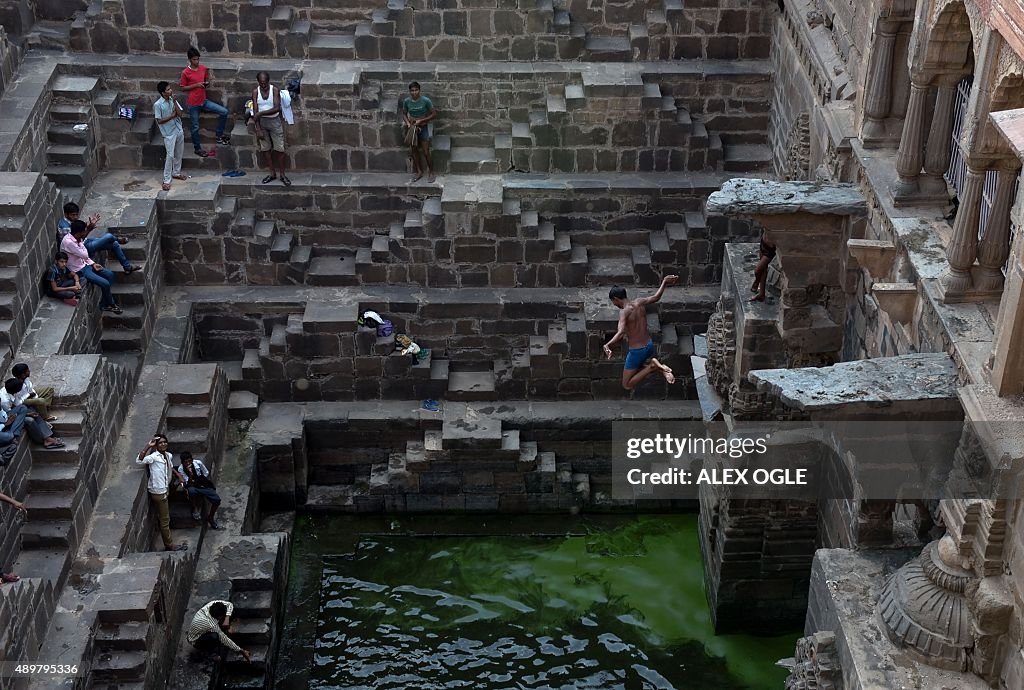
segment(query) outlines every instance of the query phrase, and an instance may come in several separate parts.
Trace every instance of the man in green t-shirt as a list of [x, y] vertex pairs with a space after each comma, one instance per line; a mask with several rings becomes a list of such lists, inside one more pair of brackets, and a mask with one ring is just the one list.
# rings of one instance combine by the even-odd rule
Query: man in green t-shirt
[[435, 119], [437, 114], [429, 98], [421, 94], [420, 84], [414, 81], [409, 86], [410, 95], [403, 100], [402, 105], [403, 120], [408, 128], [419, 127], [417, 138], [411, 139], [407, 137], [410, 146], [410, 155], [412, 159], [415, 176], [412, 181], [416, 182], [423, 177], [423, 168], [419, 160], [419, 152], [423, 156], [428, 174], [428, 181], [432, 183], [436, 178], [432, 163], [430, 144], [432, 136], [432, 128], [431, 121]]

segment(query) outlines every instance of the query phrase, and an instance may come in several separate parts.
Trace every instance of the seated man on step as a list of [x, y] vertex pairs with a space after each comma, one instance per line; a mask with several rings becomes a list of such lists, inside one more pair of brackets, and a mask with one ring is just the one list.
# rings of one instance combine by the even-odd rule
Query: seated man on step
[[210, 504], [210, 510], [206, 519], [211, 529], [217, 530], [221, 529], [215, 519], [215, 515], [221, 503], [221, 499], [211, 478], [210, 471], [200, 459], [193, 459], [191, 452], [183, 450], [180, 454], [181, 464], [177, 470], [179, 476], [183, 477], [192, 508], [192, 518], [197, 521], [202, 520], [202, 504], [204, 497]]
[[[90, 257], [95, 260], [98, 252], [103, 251], [109, 251], [113, 252], [117, 260], [125, 269], [127, 274], [139, 269], [131, 264], [125, 256], [121, 245], [129, 243], [129, 238], [123, 235], [115, 237], [112, 233], [108, 232], [96, 237], [91, 237], [84, 240], [83, 244]], [[63, 206], [64, 216], [58, 223], [58, 246], [63, 242], [64, 238], [71, 230], [73, 223], [80, 219], [80, 207], [75, 202], [68, 202]], [[87, 219], [86, 226], [86, 235], [90, 234], [98, 225], [100, 214], [94, 214]]]
[[195, 649], [208, 654], [216, 654], [222, 657], [226, 657], [228, 651], [235, 651], [241, 654], [246, 660], [251, 662], [251, 653], [239, 647], [224, 631], [228, 629], [233, 611], [233, 604], [227, 601], [215, 600], [208, 603], [197, 611], [193, 618], [186, 635], [187, 640]]
[[609, 297], [614, 305], [621, 310], [615, 335], [602, 348], [609, 360], [612, 356], [612, 346], [624, 337], [628, 339], [629, 348], [625, 361], [622, 384], [626, 390], [632, 390], [644, 379], [651, 374], [657, 372], [661, 374], [669, 384], [675, 383], [675, 378], [671, 369], [658, 361], [654, 356], [656, 350], [648, 330], [646, 311], [646, 305], [658, 302], [663, 295], [666, 287], [677, 283], [679, 276], [669, 275], [664, 278], [657, 292], [651, 296], [628, 301], [626, 290], [616, 285], [610, 290]]

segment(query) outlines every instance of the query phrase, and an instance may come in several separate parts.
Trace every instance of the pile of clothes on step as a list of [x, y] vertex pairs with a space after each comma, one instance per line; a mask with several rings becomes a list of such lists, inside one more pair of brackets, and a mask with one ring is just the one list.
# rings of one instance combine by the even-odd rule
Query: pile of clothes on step
[[[394, 334], [394, 327], [391, 321], [383, 317], [375, 311], [367, 310], [358, 317], [357, 324], [362, 327], [376, 328], [377, 337], [387, 337]], [[426, 360], [430, 357], [430, 350], [422, 348], [408, 336], [404, 334], [396, 334], [395, 338], [396, 348], [404, 356], [411, 356], [414, 363]]]

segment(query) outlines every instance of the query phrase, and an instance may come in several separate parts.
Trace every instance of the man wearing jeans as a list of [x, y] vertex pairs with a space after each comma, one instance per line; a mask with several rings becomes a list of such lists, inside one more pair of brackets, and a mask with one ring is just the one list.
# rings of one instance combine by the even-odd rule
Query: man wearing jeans
[[165, 144], [166, 154], [162, 189], [168, 192], [171, 188], [171, 179], [184, 180], [188, 177], [180, 173], [183, 153], [184, 139], [183, 130], [180, 119], [184, 112], [179, 104], [174, 100], [171, 85], [165, 81], [161, 81], [156, 87], [161, 96], [154, 104], [154, 115]]
[[216, 140], [218, 144], [225, 145], [230, 144], [230, 139], [225, 133], [228, 111], [223, 105], [208, 99], [207, 94], [211, 79], [208, 68], [200, 64], [200, 53], [194, 46], [187, 51], [189, 65], [183, 70], [180, 81], [180, 86], [187, 94], [186, 104], [188, 108], [191, 124], [191, 137], [196, 155], [202, 157], [207, 157], [207, 152], [202, 149], [199, 120], [201, 110], [216, 113], [219, 117], [216, 132]]
[[136, 463], [147, 467], [148, 478], [147, 489], [151, 500], [156, 506], [158, 511], [160, 528], [165, 550], [170, 551], [182, 551], [188, 549], [186, 544], [174, 545], [170, 531], [170, 519], [168, 497], [173, 470], [171, 461], [172, 455], [168, 451], [168, 441], [165, 435], [156, 435], [150, 440], [137, 457]]

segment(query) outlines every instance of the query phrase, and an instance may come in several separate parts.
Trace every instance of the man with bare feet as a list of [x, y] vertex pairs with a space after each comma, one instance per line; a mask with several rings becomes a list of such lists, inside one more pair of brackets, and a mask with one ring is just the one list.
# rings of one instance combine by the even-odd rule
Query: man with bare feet
[[626, 336], [629, 348], [625, 361], [622, 384], [626, 390], [632, 390], [644, 379], [652, 373], [660, 373], [669, 384], [675, 383], [675, 378], [671, 369], [654, 358], [655, 347], [648, 330], [646, 314], [646, 305], [658, 302], [662, 297], [666, 288], [678, 282], [678, 276], [670, 275], [665, 277], [656, 293], [652, 296], [628, 300], [625, 288], [617, 286], [612, 288], [609, 293], [609, 297], [614, 305], [621, 310], [616, 334], [604, 345], [603, 350], [609, 360], [612, 356], [612, 346]]
[[750, 300], [751, 302], [764, 301], [766, 296], [766, 286], [767, 268], [776, 255], [777, 249], [768, 236], [767, 231], [763, 230], [760, 238], [759, 255], [759, 260], [755, 268], [754, 281], [750, 291], [756, 294]]
[[410, 155], [412, 159], [414, 174], [413, 183], [422, 178], [424, 171], [419, 159], [422, 154], [428, 174], [428, 181], [432, 183], [436, 180], [430, 148], [432, 137], [432, 121], [437, 117], [437, 112], [433, 107], [431, 100], [426, 96], [421, 94], [421, 88], [419, 83], [414, 81], [409, 86], [409, 96], [402, 101], [402, 113], [404, 121], [407, 127], [407, 143], [410, 147]]

